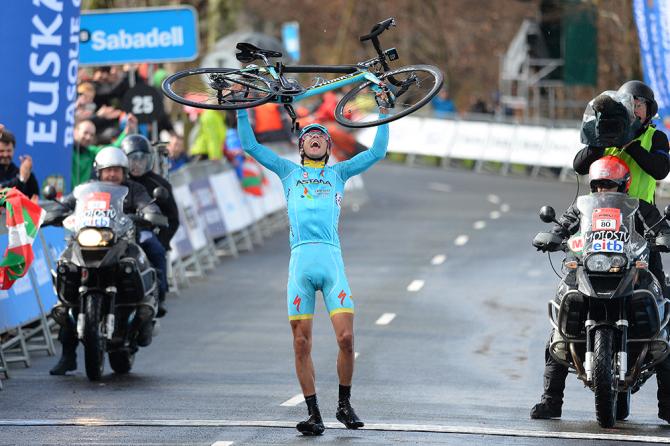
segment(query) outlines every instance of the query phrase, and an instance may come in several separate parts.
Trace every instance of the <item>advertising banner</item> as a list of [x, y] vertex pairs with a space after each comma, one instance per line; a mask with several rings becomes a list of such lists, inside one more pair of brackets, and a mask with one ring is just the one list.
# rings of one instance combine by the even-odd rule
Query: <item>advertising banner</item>
[[81, 0], [34, 0], [30, 1], [0, 1], [0, 60], [4, 61], [0, 76], [3, 105], [0, 109], [0, 122], [16, 136], [14, 163], [19, 164], [19, 155], [27, 154], [33, 156], [33, 171], [41, 185], [48, 176], [58, 176], [53, 180], [58, 188], [69, 182], [78, 68]]

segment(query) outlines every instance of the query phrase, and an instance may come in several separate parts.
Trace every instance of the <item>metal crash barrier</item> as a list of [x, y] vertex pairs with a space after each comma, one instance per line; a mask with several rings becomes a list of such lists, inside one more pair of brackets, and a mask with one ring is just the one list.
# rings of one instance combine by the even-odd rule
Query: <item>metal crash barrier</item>
[[[170, 181], [178, 207], [181, 225], [171, 242], [168, 266], [168, 276], [171, 290], [175, 291], [188, 286], [191, 278], [203, 279], [225, 256], [237, 257], [240, 252], [251, 251], [270, 235], [287, 227], [284, 192], [281, 182], [275, 174], [259, 166], [259, 171], [263, 173], [262, 195], [257, 196], [245, 193], [235, 171], [224, 161], [208, 161], [189, 164], [171, 174]], [[57, 299], [52, 283], [51, 272], [57, 259], [65, 247], [65, 229], [54, 227], [40, 228], [38, 239], [33, 244], [35, 259], [27, 275], [16, 282], [12, 288], [0, 294], [0, 377], [9, 378], [9, 364], [18, 362], [30, 367], [30, 353], [44, 350], [49, 355], [54, 355], [53, 333], [57, 325], [48, 316]], [[344, 206], [359, 208], [367, 198], [362, 180], [358, 175], [347, 182]], [[268, 145], [288, 159], [299, 162], [297, 152], [284, 145]], [[0, 247], [7, 245], [6, 229], [4, 234], [0, 233]]]

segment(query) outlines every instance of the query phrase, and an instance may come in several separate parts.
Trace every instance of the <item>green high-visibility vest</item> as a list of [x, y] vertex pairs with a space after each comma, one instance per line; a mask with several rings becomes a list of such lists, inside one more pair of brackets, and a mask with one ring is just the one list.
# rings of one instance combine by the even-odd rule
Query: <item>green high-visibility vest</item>
[[[656, 179], [644, 171], [638, 164], [625, 150], [615, 147], [610, 147], [605, 150], [605, 155], [612, 155], [618, 157], [624, 161], [630, 169], [631, 179], [631, 184], [628, 194], [633, 197], [643, 200], [653, 205], [656, 186]], [[634, 140], [640, 142], [642, 148], [649, 152], [651, 148], [653, 135], [656, 130], [653, 126], [649, 126], [646, 131]]]

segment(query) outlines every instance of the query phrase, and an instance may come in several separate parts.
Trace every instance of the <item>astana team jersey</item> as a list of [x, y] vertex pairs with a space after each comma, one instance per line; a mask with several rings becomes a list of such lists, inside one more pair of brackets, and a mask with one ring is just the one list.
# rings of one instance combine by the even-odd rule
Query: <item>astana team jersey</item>
[[345, 184], [348, 179], [366, 170], [376, 162], [384, 158], [388, 142], [388, 124], [379, 126], [372, 147], [348, 160], [329, 166], [315, 167], [303, 166], [281, 157], [268, 148], [257, 142], [250, 124], [246, 110], [238, 111], [238, 131], [244, 150], [252, 156], [261, 164], [278, 175], [282, 182], [285, 195], [290, 226], [290, 243], [291, 249], [306, 243], [325, 243], [339, 248], [338, 225]]

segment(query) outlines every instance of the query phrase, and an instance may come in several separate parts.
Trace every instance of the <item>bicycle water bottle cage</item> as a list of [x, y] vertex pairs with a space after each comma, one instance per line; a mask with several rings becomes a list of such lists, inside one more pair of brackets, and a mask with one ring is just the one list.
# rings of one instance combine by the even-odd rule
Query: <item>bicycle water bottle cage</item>
[[270, 58], [279, 58], [283, 56], [281, 52], [270, 50], [265, 50], [257, 47], [249, 43], [241, 42], [236, 44], [236, 49], [240, 51], [236, 53], [237, 60], [243, 63], [250, 63], [257, 59]]

